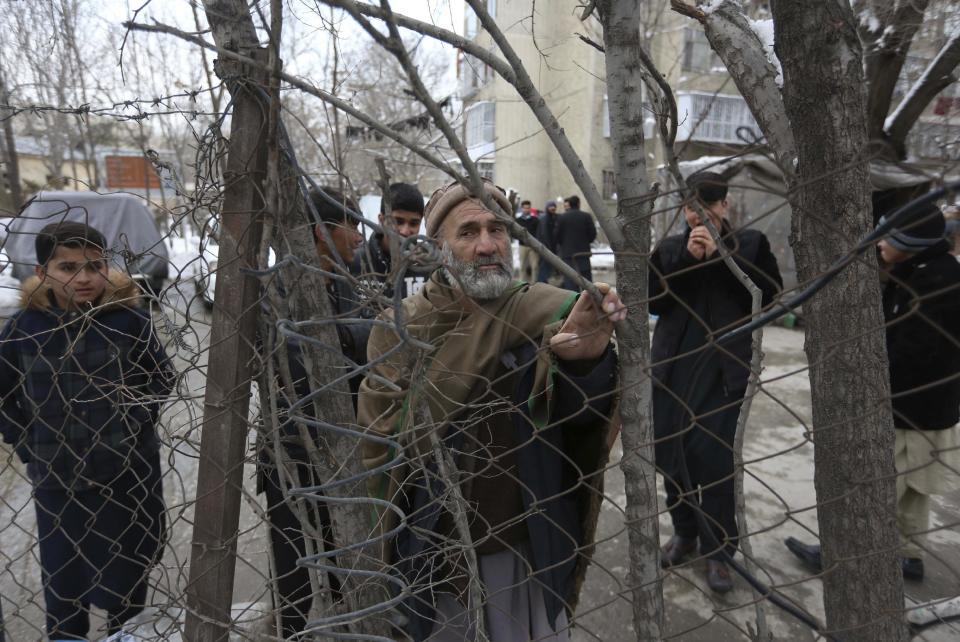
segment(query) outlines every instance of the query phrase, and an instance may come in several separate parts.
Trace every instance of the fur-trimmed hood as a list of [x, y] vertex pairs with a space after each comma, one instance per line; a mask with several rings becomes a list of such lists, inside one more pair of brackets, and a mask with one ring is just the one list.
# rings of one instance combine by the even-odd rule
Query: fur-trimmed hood
[[[108, 273], [108, 284], [101, 299], [96, 306], [96, 310], [100, 311], [122, 307], [128, 308], [141, 306], [141, 293], [138, 285], [129, 275], [121, 271], [111, 269]], [[20, 299], [21, 308], [25, 310], [29, 309], [47, 311], [53, 309], [54, 303], [50, 293], [50, 285], [42, 280], [39, 276], [34, 275], [26, 279], [21, 286]]]

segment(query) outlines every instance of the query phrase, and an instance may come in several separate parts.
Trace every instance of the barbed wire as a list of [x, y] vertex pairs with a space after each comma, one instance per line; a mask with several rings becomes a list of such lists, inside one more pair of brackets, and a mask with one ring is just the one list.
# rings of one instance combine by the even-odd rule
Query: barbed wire
[[[415, 559], [424, 574], [441, 574], [451, 563], [456, 569], [441, 581], [410, 585], [396, 563], [383, 564], [375, 571], [338, 565], [345, 553], [396, 539], [425, 509], [409, 513], [395, 502], [365, 495], [343, 499], [329, 493], [405, 467], [439, 489], [431, 505], [452, 514], [464, 499], [453, 491], [483, 478], [477, 470], [440, 471], [440, 463], [496, 460], [488, 444], [469, 439], [477, 430], [516, 410], [512, 396], [496, 391], [507, 376], [477, 377], [476, 385], [487, 395], [457, 405], [456, 412], [417, 419], [416, 432], [460, 434], [466, 443], [418, 450], [403, 433], [388, 438], [370, 433], [369, 426], [333, 425], [312, 409], [359, 375], [388, 386], [378, 368], [409, 350], [434, 353], [442, 342], [417, 338], [416, 319], [403, 317], [402, 288], [408, 267], [442, 264], [442, 250], [434, 240], [421, 235], [402, 239], [392, 269], [391, 296], [368, 275], [350, 274], [341, 255], [338, 269], [318, 268], [284, 249], [284, 231], [274, 230], [275, 262], [244, 271], [263, 283], [261, 334], [256, 355], [257, 386], [246, 423], [250, 435], [265, 442], [251, 444], [242, 464], [252, 481], [263, 453], [280, 472], [282, 500], [296, 517], [311, 552], [297, 563], [312, 572], [306, 599], [312, 605], [304, 629], [329, 638], [384, 639], [340, 630], [362, 617], [404, 622], [396, 607], [407, 600], [469, 589], [448, 584], [468, 584], [466, 546], [454, 529], [436, 535], [436, 549]], [[785, 536], [815, 537], [814, 498], [797, 487], [809, 485], [810, 449], [815, 433], [832, 427], [813, 425], [804, 374], [813, 366], [803, 357], [799, 332], [780, 327], [772, 331], [743, 464], [748, 480], [747, 509], [754, 525], [749, 533], [716, 533], [715, 522], [695, 503], [698, 532], [706, 541], [683, 562], [659, 574], [666, 595], [667, 637], [736, 635], [752, 638], [750, 614], [754, 599], [739, 589], [722, 596], [704, 588], [699, 564], [743, 537], [762, 544], [752, 560], [760, 574], [750, 582], [765, 599], [775, 592], [816, 631], [809, 631], [771, 614], [778, 636], [843, 639], [843, 634], [815, 626], [823, 610], [815, 584], [833, 569], [812, 572], [772, 560], [770, 554], [790, 555], [778, 542]], [[170, 639], [182, 634], [190, 551], [197, 487], [197, 463], [211, 319], [197, 286], [219, 272], [203, 251], [218, 228], [225, 180], [220, 167], [228, 148], [222, 132], [223, 114], [205, 114], [215, 120], [196, 140], [196, 187], [178, 205], [160, 207], [169, 224], [163, 243], [190, 236], [192, 259], [175, 265], [167, 287], [141, 297], [176, 373], [172, 392], [158, 420], [160, 463], [167, 534], [159, 563], [142, 565], [149, 576], [149, 594], [118, 596], [149, 608], [134, 617], [128, 633], [148, 639]], [[630, 552], [623, 537], [628, 531], [618, 459], [626, 454], [614, 442], [610, 461], [591, 472], [571, 463], [572, 485], [598, 506], [599, 524], [596, 539], [574, 545], [573, 558], [584, 560], [595, 546], [578, 607], [569, 614], [574, 638], [621, 639], [628, 637], [631, 587], [623, 565]], [[43, 613], [51, 609], [43, 594], [57, 586], [42, 550], [56, 539], [40, 533], [29, 504], [43, 499], [35, 478], [8, 448], [0, 474], [0, 527], [8, 544], [0, 554], [4, 629], [10, 639], [39, 639], [46, 635]], [[271, 546], [270, 508], [252, 483], [244, 483], [244, 517], [236, 539], [237, 574], [251, 603], [239, 604], [230, 631], [241, 639], [278, 639], [280, 588]], [[665, 360], [692, 355], [694, 374], [719, 350], [758, 327], [798, 308], [918, 208], [954, 194], [959, 185], [950, 182], [898, 210], [815, 281], [751, 321], [747, 313], [732, 321], [737, 329], [723, 333], [693, 307], [690, 319], [709, 328], [704, 344]], [[950, 503], [937, 504], [938, 523], [912, 533], [910, 541], [928, 555], [931, 586], [909, 584], [921, 607], [904, 606], [907, 620], [922, 612], [944, 630], [957, 633], [950, 611], [934, 608], [951, 600], [959, 576], [951, 564], [952, 532], [960, 518]], [[356, 311], [310, 319], [294, 318], [285, 305], [297, 283], [277, 289], [290, 269], [317, 273], [329, 282], [370, 287]], [[358, 542], [326, 541], [323, 507], [340, 502], [361, 504], [397, 515], [396, 526]], [[319, 479], [312, 461], [323, 456], [325, 435], [341, 435], [361, 446], [373, 441], [395, 455], [361, 474]], [[366, 364], [344, 356], [341, 345], [320, 341], [306, 329], [339, 324], [358, 325], [392, 331], [398, 341]], [[335, 355], [342, 364], [337, 378], [311, 381], [304, 395], [287, 373], [290, 347], [309, 345]], [[126, 409], [157, 400], [120, 377], [110, 381], [95, 368], [79, 372], [81, 383]], [[367, 610], [349, 611], [339, 604], [332, 578], [347, 575], [373, 587], [387, 582], [386, 598]], [[300, 232], [309, 234], [321, 219], [309, 195], [321, 187], [298, 166], [288, 139], [282, 151], [294, 171], [306, 213]], [[703, 411], [676, 390], [684, 417], [679, 434], [703, 433], [718, 409]], [[928, 438], [934, 452], [923, 466], [960, 477], [952, 458], [958, 447]], [[134, 120], [117, 110], [192, 97], [188, 94], [82, 110], [83, 115]], [[280, 425], [296, 425], [309, 450], [305, 462], [292, 457], [281, 440]], [[924, 318], [923, 305], [956, 292], [954, 284], [932, 293], [912, 291], [912, 317]], [[115, 254], [126, 267], [151, 253], [118, 240]], [[13, 119], [44, 110], [79, 114], [66, 108], [3, 106]], [[95, 332], [106, 305], [84, 311], [86, 333]], [[352, 211], [349, 215], [387, 237], [397, 233]], [[928, 330], [957, 346], [955, 327], [933, 327]], [[511, 517], [521, 524], [539, 513], [541, 506], [531, 505]], [[78, 541], [64, 547], [89, 566], [94, 564]], [[128, 554], [122, 550], [102, 565], [102, 580]], [[72, 489], [78, 492], [103, 481], [79, 474]], [[506, 540], [506, 549], [529, 561], [534, 552]], [[358, 317], [360, 310], [393, 310], [392, 318]], [[475, 611], [496, 603], [496, 591], [471, 604]], [[917, 385], [920, 390], [960, 378], [959, 373]], [[680, 477], [685, 489], [695, 489], [684, 458]], [[79, 373], [63, 363], [47, 372], [64, 377]], [[681, 299], [683, 293], [667, 279], [663, 296]], [[507, 529], [495, 524], [484, 540], [502, 539]], [[537, 433], [529, 441], [553, 449], [547, 433]], [[2, 391], [5, 402], [24, 381], [17, 378]], [[2, 364], [27, 376], [22, 358]], [[889, 479], [913, 477], [916, 467], [892, 472]], [[32, 431], [41, 417], [35, 414], [18, 427]], [[528, 364], [551, 353], [538, 344]], [[667, 508], [642, 518], [666, 521]], [[659, 205], [657, 215], [673, 216], [675, 207]], [[30, 336], [31, 349], [41, 350], [46, 340]], [[96, 618], [100, 611], [82, 603], [79, 610]], [[508, 471], [519, 492], [533, 492]], [[63, 387], [57, 391], [69, 405], [75, 401]], [[247, 617], [259, 620], [261, 631], [251, 630]], [[133, 503], [132, 511], [145, 511], [146, 500]], [[729, 445], [715, 440], [716, 452], [729, 451]], [[190, 115], [174, 109], [150, 115]], [[124, 504], [118, 496], [102, 513]], [[639, 313], [641, 301], [630, 301], [631, 313]], [[709, 268], [688, 265], [690, 276]], [[78, 459], [84, 451], [65, 446]], [[117, 340], [138, 342], [122, 332]], [[428, 387], [427, 398], [443, 394]], [[603, 395], [582, 398], [584, 405]], [[506, 450], [520, 453], [522, 443]], [[558, 497], [538, 498], [543, 505]], [[891, 323], [870, 332], [886, 332]], [[651, 257], [616, 257], [638, 261]], [[606, 478], [604, 489], [593, 483]]]

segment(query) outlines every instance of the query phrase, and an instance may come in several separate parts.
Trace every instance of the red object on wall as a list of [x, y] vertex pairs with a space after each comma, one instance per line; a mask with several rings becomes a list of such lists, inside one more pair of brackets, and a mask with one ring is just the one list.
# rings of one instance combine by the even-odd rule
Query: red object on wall
[[157, 188], [161, 186], [160, 180], [152, 165], [143, 156], [129, 156], [109, 155], [105, 157], [106, 175], [106, 187], [111, 188]]

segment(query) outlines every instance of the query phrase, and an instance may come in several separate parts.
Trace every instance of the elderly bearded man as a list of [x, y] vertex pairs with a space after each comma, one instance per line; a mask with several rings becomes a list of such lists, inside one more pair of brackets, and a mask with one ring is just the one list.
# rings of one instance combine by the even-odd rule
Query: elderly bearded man
[[[371, 480], [371, 494], [392, 501], [407, 517], [406, 527], [384, 545], [385, 561], [412, 589], [401, 608], [407, 617], [406, 632], [415, 640], [471, 640], [481, 616], [490, 641], [568, 640], [568, 617], [572, 615], [590, 553], [598, 510], [616, 378], [616, 357], [610, 342], [614, 322], [625, 318], [626, 310], [607, 284], [597, 284], [604, 297], [601, 310], [589, 295], [580, 296], [548, 285], [513, 282], [509, 227], [461, 184], [452, 183], [434, 193], [425, 211], [427, 234], [439, 241], [443, 263], [419, 293], [403, 301], [403, 318], [409, 335], [435, 348], [424, 352], [408, 345], [395, 349], [402, 340], [389, 328], [378, 326], [372, 330], [368, 351], [371, 363], [385, 356], [361, 385], [358, 419], [374, 433], [398, 440], [404, 463]], [[466, 549], [475, 550], [484, 606], [469, 603]], [[399, 454], [372, 441], [365, 444], [365, 464], [371, 469], [391, 461]], [[454, 477], [467, 504], [459, 529], [449, 485]], [[455, 470], [444, 479], [434, 455], [438, 440]], [[484, 192], [509, 213], [509, 204], [500, 188], [484, 180]], [[379, 523], [386, 533], [396, 522], [393, 511], [386, 511]], [[396, 384], [398, 391], [383, 384], [384, 379]]]

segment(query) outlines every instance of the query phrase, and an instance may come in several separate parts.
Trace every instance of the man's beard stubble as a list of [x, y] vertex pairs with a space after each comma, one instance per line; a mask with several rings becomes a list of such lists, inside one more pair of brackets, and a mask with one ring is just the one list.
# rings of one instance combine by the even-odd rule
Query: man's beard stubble
[[[508, 246], [506, 256], [477, 257], [473, 262], [463, 262], [454, 257], [449, 247], [445, 245], [441, 250], [441, 255], [443, 263], [443, 274], [451, 286], [464, 292], [468, 297], [481, 300], [488, 300], [498, 298], [513, 282], [512, 272], [513, 262], [512, 247]], [[501, 268], [497, 270], [481, 270], [479, 266], [496, 264]]]

